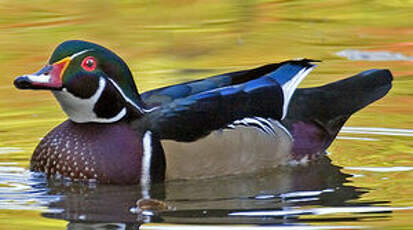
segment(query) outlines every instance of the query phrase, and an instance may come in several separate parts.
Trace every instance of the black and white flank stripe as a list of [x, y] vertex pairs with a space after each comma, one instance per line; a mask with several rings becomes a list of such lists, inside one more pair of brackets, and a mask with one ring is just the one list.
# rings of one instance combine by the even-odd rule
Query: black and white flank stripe
[[272, 122], [270, 120], [262, 118], [263, 117], [248, 117], [238, 120], [234, 121], [233, 123], [227, 126], [227, 128], [231, 129], [235, 129], [237, 126], [252, 127], [257, 129], [266, 134], [273, 136], [277, 136], [276, 131], [274, 127]]

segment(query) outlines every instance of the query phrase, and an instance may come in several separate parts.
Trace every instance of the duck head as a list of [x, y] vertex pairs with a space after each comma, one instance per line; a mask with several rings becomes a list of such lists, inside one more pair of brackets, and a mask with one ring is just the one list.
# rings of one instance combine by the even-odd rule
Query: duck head
[[65, 112], [73, 122], [80, 123], [94, 122], [99, 123], [112, 123], [128, 118], [141, 116], [145, 110], [133, 79], [131, 72], [125, 62], [118, 56], [109, 50], [96, 44], [84, 41], [74, 40], [70, 40], [62, 43], [56, 48], [45, 67], [35, 73], [17, 77], [14, 82], [15, 86], [20, 89], [51, 90]]

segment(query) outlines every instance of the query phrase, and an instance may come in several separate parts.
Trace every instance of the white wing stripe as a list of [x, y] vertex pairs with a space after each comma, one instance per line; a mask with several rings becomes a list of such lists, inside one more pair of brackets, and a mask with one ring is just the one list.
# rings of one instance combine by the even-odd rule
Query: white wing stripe
[[289, 103], [293, 94], [300, 83], [315, 67], [316, 66], [310, 66], [312, 67], [305, 68], [301, 70], [289, 81], [282, 85], [282, 89], [284, 98], [282, 117], [281, 119], [284, 119], [286, 117], [288, 110]]

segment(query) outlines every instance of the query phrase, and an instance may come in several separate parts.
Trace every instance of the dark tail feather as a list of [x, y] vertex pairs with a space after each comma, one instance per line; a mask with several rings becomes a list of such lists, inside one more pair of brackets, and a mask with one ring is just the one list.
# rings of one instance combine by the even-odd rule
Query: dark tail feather
[[321, 87], [297, 89], [290, 103], [287, 116], [282, 122], [289, 130], [294, 138], [294, 144], [293, 151], [297, 158], [303, 157], [305, 155], [312, 155], [324, 152], [332, 142], [346, 121], [352, 114], [384, 96], [391, 89], [393, 76], [389, 70], [372, 69], [358, 74], [352, 77], [325, 85]]

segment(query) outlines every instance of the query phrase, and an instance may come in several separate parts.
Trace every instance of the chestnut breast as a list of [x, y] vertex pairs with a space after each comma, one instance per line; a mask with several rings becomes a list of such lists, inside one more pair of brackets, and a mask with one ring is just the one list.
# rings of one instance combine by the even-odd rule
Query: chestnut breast
[[77, 180], [93, 180], [103, 183], [128, 184], [138, 183], [141, 173], [142, 143], [142, 139], [141, 135], [130, 128], [127, 123], [121, 122], [110, 124], [105, 124], [89, 123], [83, 124], [77, 123], [67, 120], [54, 129], [45, 136], [36, 148], [31, 159], [31, 168], [32, 170], [46, 173], [48, 177], [61, 176]]

